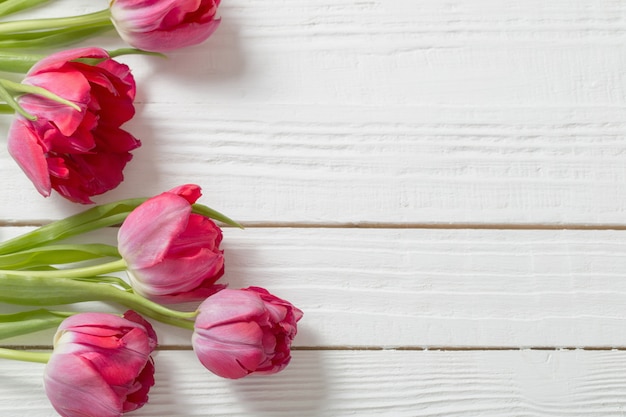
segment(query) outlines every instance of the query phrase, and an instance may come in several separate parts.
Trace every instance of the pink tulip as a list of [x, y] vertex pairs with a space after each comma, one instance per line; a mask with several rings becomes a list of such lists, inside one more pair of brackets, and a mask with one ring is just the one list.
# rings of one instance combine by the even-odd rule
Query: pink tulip
[[[115, 188], [123, 179], [123, 169], [132, 156], [128, 152], [140, 146], [140, 142], [119, 127], [134, 116], [135, 81], [127, 66], [110, 59], [106, 51], [98, 48], [82, 48], [55, 53], [35, 64], [27, 74], [22, 83], [44, 88], [78, 106], [80, 111], [38, 95], [28, 94], [18, 97], [18, 103], [29, 113], [38, 118], [33, 122], [17, 114], [9, 131], [8, 148], [10, 153], [41, 194], [48, 197], [53, 189], [69, 200], [81, 203], [92, 203], [90, 197]], [[79, 61], [94, 58], [93, 62]]]
[[156, 347], [157, 342], [156, 335], [150, 324], [134, 311], [128, 311], [123, 317], [102, 313], [81, 313], [70, 317], [61, 324], [55, 336], [53, 353], [45, 368], [44, 383], [46, 393], [53, 406], [62, 417], [119, 417], [125, 413], [139, 408], [147, 402], [149, 390], [154, 383], [154, 365], [150, 355]]
[[290, 303], [271, 294], [264, 289], [255, 287], [240, 290], [224, 289], [206, 299], [198, 308], [199, 313], [195, 321], [195, 330], [192, 336], [193, 348], [200, 361], [208, 370], [222, 377], [236, 379], [252, 373], [270, 374], [278, 372], [286, 367], [290, 360], [290, 351], [291, 343], [297, 332], [297, 323], [304, 313]]
[[111, 19], [119, 34], [125, 41], [136, 48], [149, 51], [162, 52], [180, 48], [201, 43], [209, 37], [218, 27], [220, 20], [215, 17], [220, 0], [113, 0], [110, 7]]
[[211, 219], [192, 212], [192, 205], [201, 195], [200, 187], [189, 183], [149, 199], [130, 213], [120, 228], [118, 234], [118, 250], [126, 262], [130, 281], [135, 291], [141, 295], [154, 301], [166, 303], [202, 300], [223, 287], [214, 284], [224, 274], [224, 263], [223, 252], [219, 248], [222, 238], [222, 231]]

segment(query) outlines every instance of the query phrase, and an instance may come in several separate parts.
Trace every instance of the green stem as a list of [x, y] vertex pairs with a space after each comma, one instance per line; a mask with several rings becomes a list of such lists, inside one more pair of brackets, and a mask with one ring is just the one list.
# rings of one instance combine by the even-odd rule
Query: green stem
[[121, 278], [114, 276], [99, 276], [95, 277], [91, 277], [78, 278], [76, 279], [81, 279], [85, 281], [95, 282], [105, 284], [109, 284], [117, 287], [125, 291], [129, 292], [133, 292], [132, 286], [127, 282]]
[[25, 118], [32, 121], [38, 119], [24, 110], [15, 99], [12, 93], [7, 89], [5, 84], [0, 79], [0, 98], [6, 102], [8, 106], [14, 109], [14, 111], [18, 113]]
[[113, 301], [126, 306], [140, 313], [166, 324], [194, 331], [194, 320], [198, 313], [197, 311], [189, 312], [183, 312], [167, 308], [157, 303], [151, 301], [134, 293], [125, 292], [110, 286], [109, 297], [108, 301]]
[[9, 270], [0, 270], [0, 274], [7, 273], [18, 276], [35, 276], [43, 278], [62, 278], [67, 279], [93, 277], [101, 275], [125, 270], [127, 265], [124, 259], [119, 259], [114, 261], [100, 264], [77, 268], [53, 270], [31, 271]]
[[134, 293], [128, 292], [109, 284], [83, 280], [54, 277], [41, 277], [38, 270], [29, 274], [17, 274], [13, 271], [6, 271], [0, 275], [0, 301], [11, 304], [37, 306], [41, 307], [92, 301], [114, 302], [125, 306], [141, 314], [167, 324], [188, 329], [193, 329], [193, 320], [198, 312], [184, 312], [170, 309]]
[[14, 108], [6, 104], [0, 104], [0, 114], [14, 114], [15, 112]]
[[5, 79], [0, 79], [0, 84], [14, 95], [29, 94], [38, 95], [67, 106], [71, 107], [79, 112], [83, 110], [76, 104], [55, 94], [44, 88], [32, 85], [18, 83]]
[[53, 18], [23, 20], [4, 22], [0, 22], [0, 34], [7, 34], [29, 32], [46, 30], [51, 29], [65, 28], [79, 26], [113, 26], [110, 17], [110, 11], [108, 8], [97, 12], [76, 16]]
[[0, 357], [6, 359], [16, 360], [30, 362], [42, 363], [46, 363], [50, 360], [51, 353], [47, 352], [34, 352], [15, 350], [14, 349], [0, 348]]
[[68, 264], [100, 258], [121, 258], [117, 246], [104, 244], [51, 244], [31, 249], [0, 255], [0, 269], [9, 270], [33, 269], [55, 265]]

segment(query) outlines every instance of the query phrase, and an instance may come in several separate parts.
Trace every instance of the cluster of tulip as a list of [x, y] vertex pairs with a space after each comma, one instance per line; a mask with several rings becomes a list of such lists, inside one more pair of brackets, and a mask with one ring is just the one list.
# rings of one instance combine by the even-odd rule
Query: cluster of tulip
[[[145, 404], [154, 381], [154, 363], [151, 356], [157, 345], [157, 335], [148, 320], [152, 319], [190, 330], [193, 349], [201, 363], [210, 371], [225, 378], [240, 378], [252, 373], [276, 373], [290, 362], [290, 349], [302, 311], [258, 286], [235, 290], [217, 282], [224, 273], [224, 258], [220, 245], [223, 233], [215, 221], [239, 227], [233, 220], [195, 201], [202, 195], [199, 185], [187, 184], [150, 198], [139, 198], [98, 205], [76, 215], [40, 227], [28, 233], [0, 243], [0, 303], [37, 307], [30, 311], [0, 315], [0, 339], [56, 327], [52, 353], [0, 349], [0, 357], [45, 363], [44, 384], [47, 397], [62, 417], [118, 417]], [[80, 16], [0, 22], [0, 71], [25, 74], [21, 82], [0, 78], [0, 112], [15, 115], [8, 134], [8, 151], [42, 196], [55, 191], [68, 200], [83, 204], [93, 203], [92, 198], [116, 187], [123, 181], [123, 171], [141, 142], [121, 126], [134, 116], [135, 80], [129, 67], [114, 58], [127, 53], [156, 54], [204, 42], [217, 28], [220, 20], [216, 16], [219, 0], [113, 0], [105, 10]], [[109, 52], [96, 46], [63, 50], [59, 47], [114, 29], [129, 47]], [[108, 301], [124, 307], [125, 313], [55, 311], [50, 307], [87, 301]], [[69, 243], [73, 237], [106, 227], [120, 225], [116, 245], [100, 243]], [[0, 4], [0, 17], [38, 5], [48, 0], [3, 0]], [[182, 311], [168, 307], [167, 303], [194, 302], [194, 311]], [[126, 280], [114, 274], [126, 272]], [[41, 54], [42, 49], [59, 49]]]
[[[290, 348], [303, 312], [290, 303], [259, 287], [231, 289], [217, 282], [224, 272], [224, 258], [220, 247], [222, 232], [214, 219], [237, 227], [236, 222], [196, 202], [201, 190], [197, 185], [186, 184], [148, 199], [132, 199], [96, 206], [82, 213], [46, 225], [0, 244], [0, 302], [39, 307], [33, 311], [8, 315], [0, 319], [0, 336], [12, 336], [58, 326], [52, 354], [0, 349], [0, 357], [46, 362], [44, 385], [52, 405], [63, 417], [84, 416], [120, 416], [145, 404], [154, 381], [154, 367], [151, 355], [157, 344], [157, 335], [143, 316], [192, 331], [191, 342], [199, 361], [210, 371], [224, 378], [240, 378], [253, 373], [271, 374], [281, 370], [290, 362]], [[117, 303], [129, 309], [123, 316], [97, 312], [73, 313], [48, 310], [42, 307], [76, 303], [85, 301], [104, 301]], [[62, 243], [68, 238], [121, 222], [116, 245], [97, 243]], [[170, 309], [166, 303], [198, 302], [193, 312]], [[128, 281], [109, 274], [126, 270]]]

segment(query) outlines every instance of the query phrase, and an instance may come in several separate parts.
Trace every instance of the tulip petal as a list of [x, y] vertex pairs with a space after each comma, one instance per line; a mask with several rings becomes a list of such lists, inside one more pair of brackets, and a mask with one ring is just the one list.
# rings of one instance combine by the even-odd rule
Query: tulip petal
[[265, 311], [265, 305], [261, 299], [252, 292], [225, 289], [208, 298], [198, 308], [200, 312], [196, 320], [200, 327], [205, 327], [204, 323], [209, 323], [214, 327], [238, 321], [247, 321], [252, 317], [259, 317], [264, 315]]
[[43, 72], [39, 74], [27, 77], [23, 83], [43, 88], [81, 107], [81, 112], [69, 106], [38, 95], [30, 94], [19, 97], [19, 104], [27, 111], [38, 116], [38, 120], [53, 121], [56, 128], [66, 136], [72, 135], [76, 130], [82, 121], [83, 117], [81, 113], [85, 111], [90, 98], [90, 86], [84, 76], [78, 71], [55, 72]]
[[202, 196], [201, 189], [198, 185], [194, 184], [184, 184], [174, 188], [168, 191], [170, 193], [176, 194], [186, 199], [189, 204], [193, 204]]
[[39, 193], [46, 197], [50, 195], [51, 189], [51, 181], [48, 172], [48, 166], [39, 143], [37, 135], [33, 132], [22, 118], [17, 117], [11, 125], [8, 135], [8, 150], [10, 154], [34, 185]]
[[89, 329], [85, 331], [93, 335], [110, 336], [120, 333], [120, 328], [139, 328], [144, 327], [143, 323], [135, 321], [138, 319], [131, 320], [112, 314], [106, 314], [94, 312], [86, 312], [70, 316], [62, 322], [58, 329], [60, 331], [78, 331], [82, 328]]
[[159, 52], [166, 52], [181, 48], [198, 44], [208, 39], [217, 29], [220, 23], [220, 19], [214, 19], [204, 24], [192, 23], [182, 25], [174, 30], [163, 30], [151, 32], [151, 37], [149, 38], [130, 32], [126, 33], [126, 41], [132, 44], [137, 48]]
[[37, 74], [42, 71], [48, 71], [58, 69], [64, 66], [69, 61], [86, 58], [104, 59], [110, 57], [107, 51], [101, 48], [93, 47], [86, 47], [84, 48], [76, 48], [57, 52], [47, 56], [33, 65], [27, 74], [29, 76]]
[[145, 366], [136, 379], [142, 383], [136, 383], [134, 388], [127, 393], [123, 407], [124, 413], [138, 409], [146, 403], [148, 398], [148, 392], [155, 382], [154, 377], [155, 369], [153, 360], [150, 357]]
[[239, 345], [250, 345], [259, 347], [262, 346], [263, 340], [263, 331], [260, 325], [254, 321], [240, 321], [222, 325], [214, 326], [204, 332], [198, 329], [198, 333], [216, 342], [220, 342]]
[[53, 355], [46, 366], [44, 377], [44, 384], [46, 393], [55, 409], [64, 417], [83, 417], [90, 415], [101, 417], [121, 417], [122, 402], [110, 387], [90, 365], [86, 360], [78, 356], [69, 354], [67, 355]]
[[191, 211], [191, 207], [185, 199], [174, 194], [166, 192], [147, 200], [139, 208], [130, 213], [118, 231], [118, 248], [120, 253], [128, 263], [131, 270], [150, 266], [161, 261], [165, 256], [171, 241], [185, 229], [187, 219]]
[[172, 294], [191, 291], [202, 285], [210, 285], [214, 283], [220, 278], [224, 263], [223, 256], [219, 253], [206, 249], [201, 249], [197, 256], [190, 258], [178, 258], [168, 259], [146, 269], [136, 268], [129, 273], [132, 285], [140, 294], [148, 296]]
[[102, 340], [97, 344], [92, 344], [88, 353], [86, 352], [81, 353], [81, 356], [88, 360], [92, 366], [96, 369], [102, 378], [110, 385], [126, 385], [131, 383], [143, 368], [148, 358], [146, 352], [150, 352], [144, 330], [137, 329], [132, 329], [121, 339], [117, 339], [115, 343], [106, 343]]
[[191, 214], [186, 227], [172, 244], [169, 251], [171, 257], [175, 257], [179, 256], [184, 257], [193, 257], [200, 249], [217, 250], [222, 239], [222, 231], [211, 219], [197, 214]]
[[235, 379], [243, 377], [255, 371], [257, 366], [266, 358], [263, 352], [254, 346], [242, 345], [234, 345], [213, 340], [209, 340], [202, 338], [201, 342], [198, 342], [199, 335], [195, 333], [192, 336], [192, 344], [196, 355], [205, 368], [219, 376], [226, 378]]
[[[111, 6], [111, 13], [114, 21], [124, 29], [143, 33], [150, 32], [161, 29], [164, 24], [163, 20], [173, 11], [178, 11], [179, 16], [197, 9], [201, 5], [201, 0], [160, 1], [135, 1], [115, 0]], [[180, 22], [183, 18], [179, 17], [178, 20], [167, 22], [168, 28]]]

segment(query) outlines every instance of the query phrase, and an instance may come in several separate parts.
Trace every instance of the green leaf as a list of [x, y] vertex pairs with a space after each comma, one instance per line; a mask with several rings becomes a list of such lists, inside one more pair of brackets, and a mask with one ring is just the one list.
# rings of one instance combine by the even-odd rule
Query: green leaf
[[30, 19], [10, 21], [0, 22], [0, 33], [10, 35], [22, 33], [43, 31], [55, 29], [74, 28], [83, 28], [89, 26], [95, 27], [98, 26], [113, 26], [110, 17], [110, 10], [109, 8], [96, 12], [82, 15], [65, 17], [58, 17], [39, 19]]
[[101, 244], [90, 244], [62, 245], [51, 245], [12, 253], [3, 255], [0, 255], [0, 269], [11, 269], [15, 270], [24, 269], [30, 269], [63, 264], [73, 263], [105, 257], [119, 257], [119, 253], [116, 246]]
[[8, 15], [14, 13], [48, 2], [50, 0], [4, 0], [0, 5], [0, 18]]
[[204, 205], [196, 203], [192, 205], [192, 210], [194, 213], [202, 215], [218, 221], [222, 222], [231, 226], [236, 227], [243, 229], [243, 226], [221, 213]]
[[27, 334], [51, 328], [58, 327], [61, 322], [74, 313], [55, 312], [44, 309], [38, 309], [29, 311], [11, 314], [0, 314], [0, 339], [5, 339], [11, 337]]
[[[134, 198], [96, 206], [78, 214], [42, 226], [32, 231], [0, 243], [0, 255], [34, 248], [102, 228], [120, 224], [125, 220], [129, 213], [148, 198]], [[243, 228], [240, 224], [220, 213], [204, 205], [194, 203], [192, 207], [194, 212], [235, 227]]]
[[6, 104], [0, 104], [0, 114], [13, 114], [15, 113], [15, 109], [13, 107]]
[[[12, 34], [4, 35], [0, 35], [0, 50], [15, 49], [23, 50], [32, 49], [44, 49], [64, 47], [107, 32], [113, 29], [109, 26], [95, 26], [97, 27], [74, 28]], [[37, 61], [32, 59], [16, 60], [10, 60], [0, 56], [0, 70], [7, 72], [20, 73], [25, 73]]]
[[123, 200], [112, 203], [96, 206], [75, 215], [56, 221], [55, 221], [24, 234], [0, 243], [0, 254], [6, 254], [33, 248], [37, 247], [91, 231], [110, 226], [116, 225], [122, 223], [129, 213], [140, 204], [146, 200], [146, 198], [137, 198], [133, 199]]
[[57, 95], [47, 89], [38, 86], [19, 83], [4, 79], [0, 79], [0, 84], [5, 90], [14, 95], [31, 94], [41, 96], [61, 104], [71, 107], [80, 112], [82, 111], [80, 107], [74, 103]]
[[133, 48], [120, 48], [108, 51], [111, 58], [126, 55], [143, 55], [154, 56], [164, 58], [168, 58], [165, 54], [157, 52], [149, 51]]
[[[17, 53], [4, 50], [3, 43], [8, 42], [2, 40], [2, 36], [0, 36], [0, 71], [18, 73], [26, 73], [37, 62], [46, 56], [42, 54], [30, 54], [23, 52], [19, 52]], [[16, 39], [10, 39], [9, 42], [16, 42]]]

